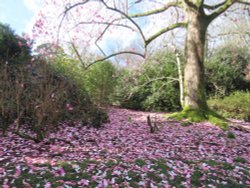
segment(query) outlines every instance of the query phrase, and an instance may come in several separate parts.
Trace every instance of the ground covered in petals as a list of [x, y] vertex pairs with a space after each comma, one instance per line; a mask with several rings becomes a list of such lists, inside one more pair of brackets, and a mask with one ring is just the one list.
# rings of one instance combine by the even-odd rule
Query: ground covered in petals
[[[183, 127], [180, 122], [168, 121], [159, 114], [134, 111], [123, 109], [111, 108], [109, 112], [110, 122], [97, 129], [87, 127], [80, 124], [65, 123], [61, 125], [59, 131], [51, 132], [45, 140], [37, 144], [30, 140], [25, 140], [10, 132], [4, 137], [0, 136], [0, 187], [6, 188], [11, 187], [93, 187], [178, 187], [250, 187], [250, 134], [242, 131], [232, 130], [228, 133], [208, 123], [196, 123]], [[157, 124], [159, 128], [157, 132], [151, 133], [146, 121], [149, 114], [152, 122]]]

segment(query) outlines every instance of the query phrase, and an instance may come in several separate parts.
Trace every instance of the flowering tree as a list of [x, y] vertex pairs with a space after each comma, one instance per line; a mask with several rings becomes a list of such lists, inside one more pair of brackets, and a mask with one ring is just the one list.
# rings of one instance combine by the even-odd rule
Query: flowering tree
[[[45, 21], [52, 16], [51, 13], [41, 13], [39, 18], [36, 24], [35, 33], [43, 34], [45, 36], [52, 36], [51, 40], [62, 39], [68, 43], [78, 47], [84, 44], [90, 49], [95, 45], [96, 49], [91, 51], [97, 52], [99, 49], [98, 62], [115, 56], [125, 54], [130, 54], [145, 58], [147, 54], [147, 49], [149, 45], [171, 31], [181, 28], [186, 31], [185, 48], [184, 92], [184, 108], [193, 109], [206, 112], [209, 109], [206, 102], [204, 72], [204, 55], [206, 36], [208, 26], [218, 17], [227, 11], [231, 14], [235, 11], [247, 12], [250, 4], [250, 0], [226, 0], [222, 1], [190, 0], [149, 1], [143, 0], [134, 1], [130, 0], [116, 1], [101, 0], [91, 1], [92, 0], [72, 1], [65, 0], [62, 2], [50, 1], [46, 0], [47, 6], [56, 6], [58, 10], [61, 10], [61, 21], [56, 23], [59, 29], [55, 31], [55, 25], [46, 26]], [[106, 45], [110, 45], [109, 37], [105, 37], [108, 33], [115, 37], [118, 31], [119, 41], [126, 41], [128, 36], [131, 36], [137, 44], [136, 50], [127, 45], [121, 44], [125, 49], [107, 55]], [[82, 33], [81, 41], [76, 33]], [[80, 58], [79, 51], [75, 47], [77, 55], [78, 54]], [[124, 36], [125, 40], [120, 40]], [[127, 34], [129, 30], [131, 34]], [[126, 35], [123, 31], [126, 30]]]

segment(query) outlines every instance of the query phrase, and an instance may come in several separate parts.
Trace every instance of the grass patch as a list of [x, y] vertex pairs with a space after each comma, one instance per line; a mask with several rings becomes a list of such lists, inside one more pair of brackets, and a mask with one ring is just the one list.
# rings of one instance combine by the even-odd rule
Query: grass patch
[[[179, 161], [184, 165], [176, 166], [175, 167], [176, 161], [160, 159], [147, 160], [147, 164], [144, 159], [137, 159], [132, 162], [128, 162], [112, 160], [103, 163], [95, 161], [69, 162], [58, 163], [52, 167], [50, 165], [31, 172], [29, 167], [25, 165], [21, 165], [22, 171], [20, 177], [14, 177], [15, 171], [15, 164], [9, 164], [5, 166], [14, 170], [9, 171], [3, 179], [0, 175], [0, 185], [4, 184], [4, 179], [8, 178], [8, 185], [11, 187], [25, 187], [24, 183], [28, 183], [31, 187], [44, 188], [46, 183], [50, 182], [52, 188], [55, 188], [60, 186], [69, 187], [96, 187], [103, 186], [103, 180], [106, 180], [107, 187], [112, 187], [115, 185], [119, 187], [145, 187], [153, 185], [157, 185], [157, 187], [163, 187], [167, 183], [173, 187], [184, 188], [186, 187], [185, 183], [190, 181], [191, 187], [206, 187], [211, 184], [215, 187], [236, 187], [248, 187], [247, 182], [249, 175], [249, 168], [242, 164], [239, 164], [247, 161], [242, 158], [238, 157], [234, 160], [241, 163], [231, 164], [224, 162], [219, 162], [212, 160], [190, 161], [183, 160]], [[180, 173], [180, 170], [187, 165], [190, 167], [190, 175], [188, 178], [186, 174]], [[233, 175], [236, 166], [240, 166], [239, 170], [241, 175], [240, 180]], [[56, 175], [63, 167], [65, 173], [64, 175], [60, 174]], [[203, 163], [212, 168], [203, 169]], [[84, 180], [87, 185], [83, 185], [80, 183]], [[203, 176], [208, 178], [206, 180], [201, 179]], [[148, 168], [144, 168], [146, 164]], [[236, 183], [240, 181], [243, 183]], [[81, 170], [75, 170], [79, 168]]]
[[238, 91], [231, 94], [230, 95], [220, 99], [212, 99], [208, 100], [208, 103], [209, 107], [225, 117], [230, 118], [241, 119], [250, 122], [250, 92], [242, 92]]
[[181, 126], [186, 127], [192, 124], [192, 122], [188, 121], [183, 121], [182, 123], [181, 121]]
[[234, 162], [243, 163], [247, 163], [247, 160], [244, 158], [240, 157], [236, 157], [234, 160]]
[[210, 166], [215, 166], [219, 164], [217, 161], [213, 160], [209, 160], [204, 162]]
[[191, 184], [195, 186], [200, 187], [201, 186], [201, 182], [200, 179], [202, 176], [203, 175], [201, 171], [197, 170], [195, 171], [194, 171], [191, 177]]
[[177, 112], [169, 115], [165, 115], [166, 118], [169, 119], [174, 119], [179, 121], [186, 120], [180, 125], [185, 126], [186, 126], [192, 123], [190, 122], [199, 122], [208, 121], [213, 124], [219, 127], [224, 130], [226, 130], [228, 129], [228, 125], [227, 120], [220, 115], [215, 112], [211, 110], [191, 109], [193, 108], [185, 107], [181, 112]]
[[147, 174], [148, 178], [158, 183], [162, 181], [162, 178], [157, 175], [156, 173], [152, 172], [148, 172]]
[[141, 167], [147, 164], [144, 160], [140, 159], [136, 159], [135, 162], [136, 165]]
[[181, 186], [181, 184], [184, 180], [185, 182], [185, 178], [181, 176], [177, 175], [179, 176], [175, 176], [174, 179], [170, 184], [173, 186], [180, 187], [181, 188], [181, 187], [185, 188], [185, 186]]
[[229, 131], [227, 133], [227, 138], [230, 139], [235, 139], [235, 136], [233, 132]]

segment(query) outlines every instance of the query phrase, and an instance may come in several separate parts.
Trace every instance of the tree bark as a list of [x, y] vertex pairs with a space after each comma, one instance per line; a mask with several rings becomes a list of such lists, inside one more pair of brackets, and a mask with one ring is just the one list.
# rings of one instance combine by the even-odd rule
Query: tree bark
[[197, 11], [189, 10], [187, 14], [189, 22], [187, 29], [187, 33], [185, 51], [185, 57], [186, 57], [184, 73], [184, 97], [185, 95], [184, 102], [184, 107], [195, 109], [201, 109], [205, 110], [208, 108], [207, 105], [205, 91], [204, 68], [204, 59], [205, 39], [206, 35], [207, 27], [209, 23], [206, 19], [205, 15], [203, 15]]

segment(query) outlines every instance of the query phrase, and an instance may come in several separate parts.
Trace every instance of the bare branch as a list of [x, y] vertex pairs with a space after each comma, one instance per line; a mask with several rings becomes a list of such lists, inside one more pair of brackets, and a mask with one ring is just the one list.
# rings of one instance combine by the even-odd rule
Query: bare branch
[[145, 58], [145, 54], [139, 53], [140, 52], [130, 51], [119, 51], [121, 52], [114, 53], [103, 58], [98, 59], [91, 63], [87, 66], [84, 68], [86, 69], [93, 65], [94, 64], [98, 62], [104, 61], [113, 57], [120, 55], [127, 54], [131, 54], [139, 56], [143, 58], [143, 59]]
[[185, 22], [180, 22], [178, 23], [172, 24], [172, 25], [168, 27], [161, 30], [150, 37], [145, 41], [147, 47], [153, 40], [154, 40], [163, 34], [171, 30], [178, 28], [185, 28], [187, 27], [187, 23]]
[[181, 5], [182, 4], [178, 1], [174, 2], [170, 2], [162, 7], [162, 8], [157, 9], [153, 10], [151, 10], [147, 12], [142, 13], [134, 14], [129, 15], [130, 18], [135, 18], [149, 16], [155, 14], [161, 13], [172, 7], [180, 7]]
[[[128, 28], [134, 31], [135, 30], [131, 27], [127, 26], [123, 24], [117, 24], [113, 22], [126, 18], [127, 19], [136, 27], [140, 34], [144, 42], [145, 43], [146, 43], [146, 39], [142, 31], [142, 30], [138, 24], [124, 12], [116, 8], [111, 7], [103, 0], [95, 0], [101, 3], [108, 9], [118, 13], [122, 15], [124, 17], [122, 18], [113, 20], [111, 23], [107, 22], [95, 22], [96, 24], [100, 24], [107, 25], [107, 26], [97, 39], [95, 42], [96, 45], [103, 55], [105, 55], [104, 51], [102, 50], [98, 44], [98, 42], [102, 37], [111, 25], [112, 26], [119, 26]], [[123, 51], [116, 53], [110, 55], [103, 58], [97, 60], [92, 63], [86, 67], [85, 66], [86, 69], [93, 64], [100, 61], [103, 61], [112, 57], [123, 54], [132, 54], [140, 56], [143, 58], [145, 58], [146, 50], [145, 48], [145, 53], [143, 54], [137, 52], [131, 51]], [[84, 2], [80, 2], [75, 4], [68, 7], [65, 8], [67, 9], [63, 12], [63, 16], [60, 22], [58, 30], [58, 34], [57, 39], [59, 39], [59, 35], [61, 26], [62, 26], [63, 22], [66, 17], [68, 12], [74, 8], [78, 6], [83, 5], [92, 0], [85, 0]], [[83, 23], [90, 24], [94, 22], [92, 22], [82, 22], [78, 24], [85, 24]]]
[[78, 58], [82, 65], [83, 66], [85, 66], [85, 64], [81, 57], [81, 56], [74, 43], [71, 41], [70, 43]]
[[99, 36], [95, 41], [95, 44], [102, 53], [105, 57], [106, 55], [103, 49], [98, 45], [98, 41], [102, 38], [108, 29], [111, 25], [112, 24], [110, 24], [106, 26], [104, 30], [103, 30]]
[[218, 36], [214, 37], [212, 38], [221, 37], [232, 35], [249, 35], [250, 37], [250, 32], [246, 31], [245, 32], [239, 31], [241, 32], [230, 32], [218, 34], [216, 35]]
[[120, 14], [130, 21], [138, 30], [144, 42], [146, 41], [146, 39], [142, 31], [142, 30], [138, 24], [129, 16], [124, 12], [120, 10], [109, 6], [102, 0], [100, 0], [107, 9], [111, 10]]
[[60, 31], [65, 18], [66, 18], [68, 12], [72, 9], [78, 6], [83, 5], [89, 2], [91, 0], [85, 0], [85, 1], [77, 3], [71, 6], [65, 8], [65, 11], [61, 14], [63, 14], [62, 18], [59, 24], [57, 35], [57, 44], [59, 40]]
[[236, 0], [226, 0], [220, 7], [220, 8], [208, 16], [208, 18], [211, 22], [213, 20], [223, 13], [235, 3], [238, 1]]
[[206, 9], [213, 10], [217, 9], [222, 6], [227, 2], [225, 1], [222, 2], [218, 4], [212, 5], [205, 4], [202, 6]]
[[135, 30], [135, 29], [129, 26], [124, 24], [114, 23], [114, 22], [119, 20], [114, 20], [111, 22], [99, 22], [95, 21], [85, 22], [80, 22], [75, 25], [75, 27], [76, 27], [80, 25], [86, 24], [86, 25], [90, 24], [89, 25], [93, 24], [104, 25], [110, 25], [118, 27], [122, 27], [127, 28], [133, 31]]
[[246, 5], [250, 5], [250, 2], [246, 0], [238, 0], [237, 3], [238, 3]]
[[[163, 84], [162, 87], [173, 82], [178, 81], [179, 83], [179, 79], [172, 77], [160, 77], [152, 79], [148, 78], [148, 81], [145, 83], [141, 85], [137, 85], [139, 86], [135, 87], [135, 90], [130, 93], [129, 94], [126, 98], [126, 100], [128, 100], [140, 89], [156, 81], [160, 81], [160, 80], [164, 81], [167, 80], [169, 81], [165, 83], [167, 84]], [[159, 91], [161, 88], [160, 86]]]

